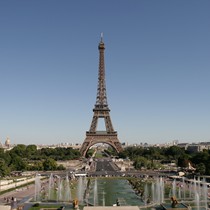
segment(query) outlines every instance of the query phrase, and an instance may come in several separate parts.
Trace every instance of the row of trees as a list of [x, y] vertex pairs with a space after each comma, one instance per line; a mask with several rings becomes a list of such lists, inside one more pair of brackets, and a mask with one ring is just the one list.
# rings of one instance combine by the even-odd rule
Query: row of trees
[[[12, 149], [8, 151], [4, 151], [1, 147], [0, 150], [0, 177], [6, 176], [12, 171], [37, 170], [61, 170], [66, 169], [61, 165], [57, 165], [56, 161], [61, 160], [63, 161], [68, 160], [79, 159], [81, 156], [79, 151], [72, 148], [45, 148], [38, 150], [36, 145], [25, 145], [21, 144], [16, 146]], [[151, 147], [146, 148], [142, 147], [128, 147], [124, 149], [124, 151], [119, 154], [119, 158], [128, 158], [134, 162], [134, 167], [137, 169], [145, 168], [150, 169], [157, 169], [161, 168], [163, 163], [168, 162], [174, 161], [178, 167], [186, 168], [189, 163], [196, 168], [196, 172], [201, 174], [210, 175], [210, 150], [204, 150], [203, 152], [193, 153], [186, 151], [182, 148], [175, 146], [167, 148]], [[113, 150], [107, 150], [106, 154], [112, 155]], [[94, 151], [89, 150], [91, 154]]]
[[12, 149], [8, 151], [4, 151], [1, 147], [0, 150], [0, 177], [2, 177], [6, 176], [12, 171], [38, 170], [61, 170], [66, 169], [61, 165], [57, 165], [57, 160], [61, 160], [62, 161], [76, 159], [80, 158], [80, 154], [79, 150], [76, 150], [72, 148], [59, 148], [59, 147], [54, 149], [50, 148], [45, 148], [38, 150], [36, 145], [30, 145], [26, 146], [26, 145], [21, 144], [16, 146]]
[[188, 167], [189, 162], [193, 167], [197, 168], [196, 169], [196, 172], [202, 174], [210, 175], [210, 150], [205, 150], [202, 152], [192, 153], [185, 150], [184, 149], [177, 146], [172, 146], [168, 148], [150, 147], [146, 148], [142, 147], [128, 147], [124, 149], [124, 151], [119, 154], [119, 157], [124, 158], [130, 158], [133, 162], [134, 160], [134, 167], [137, 169], [145, 168], [150, 169], [156, 169], [160, 168], [162, 164], [168, 162], [172, 162], [174, 161], [178, 167], [184, 168]]

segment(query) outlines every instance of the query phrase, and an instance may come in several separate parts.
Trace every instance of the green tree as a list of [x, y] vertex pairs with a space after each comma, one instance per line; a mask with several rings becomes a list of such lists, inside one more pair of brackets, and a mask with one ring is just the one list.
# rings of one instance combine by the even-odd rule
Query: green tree
[[11, 157], [8, 151], [6, 153], [3, 148], [0, 148], [0, 159], [3, 159], [4, 160], [6, 165], [8, 165], [10, 163], [11, 159]]
[[204, 163], [200, 163], [196, 165], [196, 172], [200, 174], [200, 175], [204, 175], [206, 171], [206, 167]]
[[205, 165], [206, 167], [206, 175], [210, 175], [210, 159], [209, 162]]
[[6, 163], [5, 164], [5, 160], [0, 158], [0, 177], [4, 177], [8, 175], [10, 171], [10, 170]]
[[57, 170], [65, 170], [66, 168], [62, 165], [61, 164], [57, 166]]
[[154, 160], [159, 160], [164, 159], [164, 156], [160, 153], [162, 153], [162, 150], [158, 147], [152, 147], [148, 148], [145, 148], [144, 151], [143, 156], [147, 158], [147, 159]]
[[145, 168], [150, 168], [151, 166], [151, 161], [150, 161], [144, 157], [136, 157], [133, 164], [136, 169], [140, 169], [144, 167]]
[[18, 156], [23, 158], [26, 157], [26, 146], [22, 144], [20, 144], [16, 146], [8, 152], [11, 154], [9, 155], [13, 156], [11, 155], [16, 154]]
[[30, 157], [30, 159], [34, 157], [36, 154], [37, 156], [37, 146], [35, 145], [28, 145], [25, 150], [26, 154], [29, 160]]
[[36, 161], [29, 163], [27, 166], [27, 170], [31, 171], [35, 171], [36, 170], [40, 171], [44, 170], [44, 169], [42, 161]]
[[10, 166], [11, 170], [22, 171], [26, 170], [27, 167], [26, 160], [15, 154], [12, 154], [11, 162], [9, 166]]
[[188, 166], [189, 160], [189, 155], [185, 154], [181, 156], [178, 158], [178, 164], [176, 164], [180, 167], [184, 168]]
[[205, 152], [201, 152], [195, 153], [191, 159], [191, 161], [195, 164], [204, 163], [205, 165], [209, 162], [209, 158], [210, 156], [208, 152], [209, 151], [203, 151]]
[[43, 163], [43, 169], [46, 171], [56, 170], [57, 168], [57, 164], [55, 160], [51, 158], [47, 158]]
[[52, 154], [52, 150], [54, 149], [48, 148], [43, 148], [39, 151], [41, 151], [41, 155], [47, 156], [51, 156]]
[[165, 155], [169, 158], [167, 159], [174, 160], [175, 160], [177, 164], [178, 162], [178, 158], [184, 155], [185, 153], [184, 149], [177, 146], [172, 146], [168, 148], [165, 152]]
[[87, 158], [92, 156], [94, 152], [94, 149], [91, 148], [87, 151], [86, 156]]

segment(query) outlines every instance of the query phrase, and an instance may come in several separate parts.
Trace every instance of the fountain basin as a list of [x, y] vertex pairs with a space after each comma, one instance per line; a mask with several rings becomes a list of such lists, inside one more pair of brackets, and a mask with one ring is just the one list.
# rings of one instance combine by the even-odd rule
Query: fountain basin
[[188, 206], [182, 203], [179, 203], [175, 206], [177, 207], [172, 207], [170, 203], [166, 204], [161, 204], [161, 205], [164, 210], [188, 210], [189, 209]]
[[129, 182], [125, 179], [100, 178], [98, 178], [96, 183], [96, 181], [92, 179], [89, 185], [89, 194], [90, 195], [86, 196], [87, 202], [93, 206], [112, 206], [116, 203], [118, 199], [120, 206], [137, 206], [144, 205], [144, 204], [139, 196], [138, 197]]

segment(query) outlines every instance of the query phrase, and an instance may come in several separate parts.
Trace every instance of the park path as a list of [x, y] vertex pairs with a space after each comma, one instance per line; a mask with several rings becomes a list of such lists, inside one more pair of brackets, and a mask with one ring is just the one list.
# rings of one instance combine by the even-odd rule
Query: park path
[[18, 203], [23, 203], [25, 202], [34, 196], [35, 189], [35, 185], [28, 185], [30, 186], [20, 188], [6, 193], [1, 195], [0, 196], [0, 204], [7, 204], [11, 203], [11, 199], [12, 197], [17, 199]]

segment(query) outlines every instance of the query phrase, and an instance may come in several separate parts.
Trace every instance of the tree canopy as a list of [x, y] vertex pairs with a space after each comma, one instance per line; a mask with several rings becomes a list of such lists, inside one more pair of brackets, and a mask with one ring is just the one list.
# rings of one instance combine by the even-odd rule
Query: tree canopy
[[67, 160], [71, 160], [80, 158], [80, 154], [79, 150], [71, 148], [63, 148], [59, 147], [55, 148], [44, 148], [40, 150], [39, 149], [38, 150], [36, 145], [28, 145], [28, 146], [21, 144], [19, 144], [10, 150], [6, 151], [4, 151], [1, 147], [0, 150], [0, 176], [2, 177], [6, 176], [12, 171], [38, 170], [62, 170], [66, 169], [61, 165], [57, 165], [56, 161], [59, 160], [63, 161]]
[[210, 151], [205, 150], [202, 152], [188, 154], [190, 153], [184, 150], [184, 149], [177, 146], [172, 146], [167, 148], [151, 147], [128, 147], [123, 150], [119, 155], [120, 158], [130, 158], [133, 162], [134, 160], [134, 167], [137, 169], [145, 168], [150, 169], [154, 169], [160, 167], [159, 163], [168, 163], [175, 162], [178, 167], [185, 168], [187, 167], [190, 162], [196, 170], [197, 173], [201, 174], [210, 175]]

